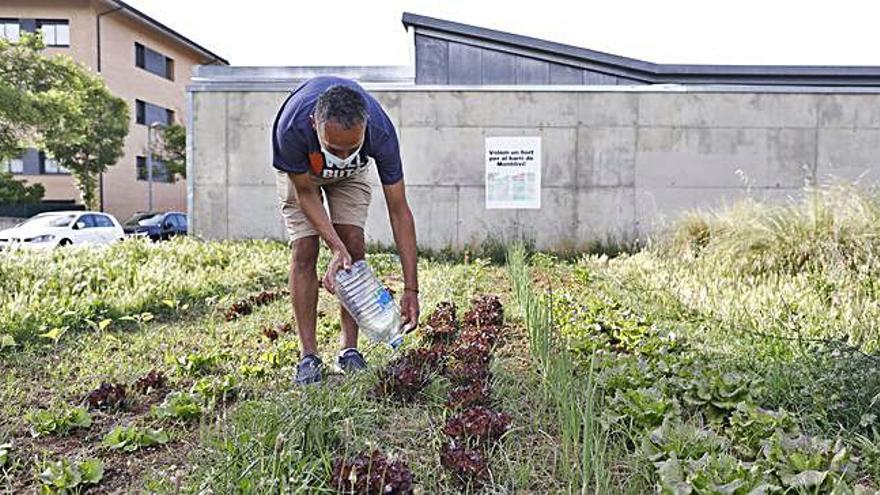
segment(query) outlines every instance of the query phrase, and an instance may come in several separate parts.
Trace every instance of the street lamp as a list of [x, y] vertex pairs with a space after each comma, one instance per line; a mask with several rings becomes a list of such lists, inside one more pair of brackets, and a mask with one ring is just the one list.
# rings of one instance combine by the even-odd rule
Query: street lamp
[[153, 147], [152, 132], [154, 128], [164, 128], [168, 126], [160, 121], [155, 121], [150, 124], [148, 128], [148, 138], [147, 149], [148, 153], [147, 160], [148, 199], [148, 212], [153, 212]]

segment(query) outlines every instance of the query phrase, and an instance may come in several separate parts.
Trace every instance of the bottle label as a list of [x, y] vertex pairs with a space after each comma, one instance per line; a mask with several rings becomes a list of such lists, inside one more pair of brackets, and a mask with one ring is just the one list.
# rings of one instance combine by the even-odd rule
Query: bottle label
[[384, 309], [388, 309], [391, 305], [393, 303], [393, 299], [389, 291], [384, 288], [380, 288], [377, 292], [376, 297], [377, 295], [377, 303]]

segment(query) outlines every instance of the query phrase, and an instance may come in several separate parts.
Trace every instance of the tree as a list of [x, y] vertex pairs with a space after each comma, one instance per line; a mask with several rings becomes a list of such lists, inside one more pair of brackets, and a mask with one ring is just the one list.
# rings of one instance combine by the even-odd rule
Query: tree
[[24, 181], [14, 179], [13, 174], [4, 171], [0, 171], [0, 204], [16, 204], [39, 203], [42, 199], [45, 193], [44, 187], [40, 184], [26, 185]]
[[0, 39], [0, 158], [12, 156], [28, 146], [41, 148], [70, 172], [85, 204], [90, 208], [96, 208], [97, 176], [121, 158], [129, 124], [129, 110], [125, 101], [112, 95], [103, 80], [82, 65], [65, 56], [44, 57], [40, 55], [43, 45], [41, 36], [26, 34], [15, 44]]
[[12, 43], [0, 37], [0, 160], [17, 155], [24, 148], [35, 141], [38, 128], [42, 121], [44, 103], [52, 99], [44, 97], [51, 84], [51, 79], [48, 75], [49, 69], [45, 59], [38, 54], [44, 46], [40, 38], [35, 36], [23, 36], [19, 43]]
[[80, 65], [67, 58], [54, 58], [60, 80], [64, 82], [67, 92], [58, 102], [61, 114], [47, 124], [42, 133], [42, 145], [44, 150], [71, 173], [85, 205], [92, 209], [97, 209], [97, 177], [122, 157], [124, 141], [129, 129], [129, 110], [125, 101], [112, 95], [102, 80]]
[[163, 128], [160, 141], [157, 152], [157, 159], [163, 162], [166, 170], [171, 181], [175, 181], [179, 178], [186, 179], [186, 128], [178, 124], [174, 124]]

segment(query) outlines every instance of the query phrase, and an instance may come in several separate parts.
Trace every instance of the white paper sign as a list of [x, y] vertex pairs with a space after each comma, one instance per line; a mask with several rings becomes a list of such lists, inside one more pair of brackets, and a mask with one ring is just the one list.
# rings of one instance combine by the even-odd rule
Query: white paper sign
[[486, 209], [541, 209], [541, 137], [485, 137], [485, 167]]

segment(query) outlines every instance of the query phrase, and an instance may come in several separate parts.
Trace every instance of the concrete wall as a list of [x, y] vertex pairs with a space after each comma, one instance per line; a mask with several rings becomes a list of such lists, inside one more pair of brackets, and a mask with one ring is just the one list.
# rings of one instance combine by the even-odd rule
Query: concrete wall
[[[830, 181], [833, 177], [877, 182], [879, 171], [877, 153], [880, 143], [880, 94], [814, 89], [693, 89], [650, 87], [435, 88], [366, 86], [379, 98], [397, 127], [400, 137], [408, 195], [415, 217], [421, 247], [461, 246], [490, 237], [503, 240], [531, 238], [542, 248], [572, 247], [599, 240], [643, 238], [686, 209], [715, 206], [746, 196], [776, 201], [798, 195], [806, 181]], [[270, 135], [272, 120], [286, 93], [277, 85], [265, 90], [260, 84], [213, 86], [207, 83], [191, 87], [190, 178], [191, 226], [195, 234], [208, 238], [283, 237], [271, 166]], [[541, 210], [486, 210], [484, 206], [484, 140], [486, 136], [542, 136], [543, 188]], [[372, 241], [393, 242], [377, 180], [366, 233]]]

